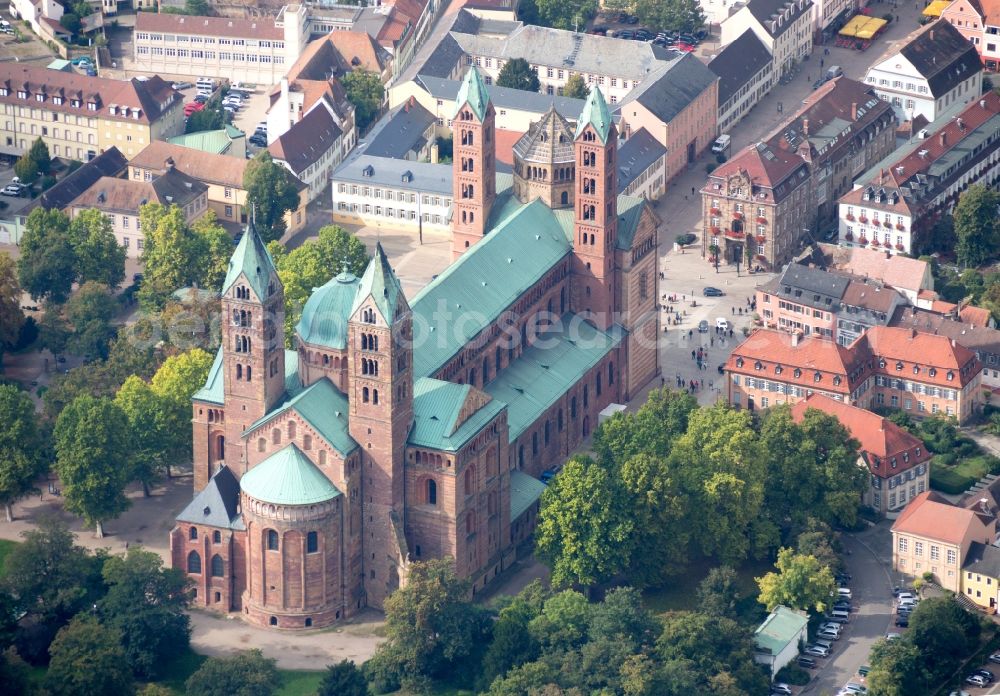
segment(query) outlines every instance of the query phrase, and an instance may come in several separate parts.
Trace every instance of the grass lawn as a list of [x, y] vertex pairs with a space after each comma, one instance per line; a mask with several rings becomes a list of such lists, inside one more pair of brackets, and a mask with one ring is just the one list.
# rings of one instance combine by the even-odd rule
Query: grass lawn
[[981, 456], [975, 456], [964, 458], [954, 464], [950, 465], [943, 463], [937, 455], [932, 462], [930, 479], [932, 488], [950, 494], [958, 494], [963, 492], [984, 476], [990, 473], [990, 464], [987, 457]]
[[[717, 566], [718, 562], [713, 559], [700, 559], [690, 565], [684, 574], [663, 587], [646, 590], [643, 595], [647, 608], [656, 613], [683, 610], [695, 610], [697, 603], [697, 587], [711, 569]], [[740, 621], [749, 625], [759, 624], [766, 616], [766, 611], [756, 600], [759, 591], [754, 579], [774, 569], [772, 560], [748, 560], [736, 569], [739, 580], [739, 597], [737, 607]]]
[[18, 544], [18, 542], [0, 539], [0, 576], [2, 576], [4, 571], [3, 570], [6, 558], [10, 553]]
[[[168, 688], [179, 696], [183, 696], [185, 692], [184, 683], [205, 661], [207, 657], [188, 650], [182, 655], [178, 656], [165, 671], [171, 676], [157, 683]], [[316, 693], [323, 675], [323, 671], [312, 671], [278, 670], [283, 682], [281, 688], [276, 692], [276, 696], [312, 696]]]

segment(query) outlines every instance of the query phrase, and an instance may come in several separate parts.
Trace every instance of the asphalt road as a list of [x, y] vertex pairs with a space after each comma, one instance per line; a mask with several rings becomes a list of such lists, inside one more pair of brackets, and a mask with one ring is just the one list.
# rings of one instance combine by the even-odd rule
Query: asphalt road
[[875, 641], [891, 631], [900, 632], [904, 630], [893, 627], [891, 583], [888, 572], [865, 543], [854, 536], [844, 535], [843, 547], [851, 552], [846, 557], [847, 572], [853, 576], [850, 584], [853, 595], [854, 611], [841, 639], [834, 644], [834, 649], [829, 659], [820, 661], [824, 663], [814, 674], [815, 678], [801, 693], [806, 694], [836, 693], [843, 685], [854, 678], [860, 665], [868, 664], [869, 653]]

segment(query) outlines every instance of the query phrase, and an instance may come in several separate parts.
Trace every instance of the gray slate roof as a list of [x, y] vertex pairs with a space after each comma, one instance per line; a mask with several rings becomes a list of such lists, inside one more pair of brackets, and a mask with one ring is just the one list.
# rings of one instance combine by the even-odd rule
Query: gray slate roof
[[[502, 87], [493, 84], [488, 86], [489, 97], [495, 109], [514, 109], [544, 114], [552, 105], [562, 117], [576, 121], [583, 109], [585, 102], [581, 99], [550, 95]], [[462, 81], [443, 79], [422, 73], [415, 81], [422, 85], [433, 97], [444, 100], [455, 100]]]
[[451, 76], [457, 65], [464, 59], [465, 55], [455, 36], [449, 33], [445, 35], [424, 62], [416, 71], [416, 75], [443, 78]]
[[972, 542], [963, 566], [963, 571], [969, 571], [994, 578], [1000, 577], [1000, 548], [978, 542]]
[[212, 477], [205, 488], [199, 492], [183, 511], [176, 518], [177, 522], [190, 523], [230, 529], [245, 529], [238, 510], [240, 488], [237, 479], [229, 468], [223, 465]]
[[921, 32], [899, 51], [928, 81], [930, 91], [934, 97], [940, 97], [977, 72], [983, 70], [976, 48], [954, 27], [945, 20], [939, 20]]
[[657, 160], [665, 156], [668, 150], [644, 129], [640, 129], [626, 140], [621, 142], [618, 152], [618, 194], [622, 194], [631, 183]]
[[747, 29], [742, 35], [723, 49], [707, 66], [720, 79], [718, 91], [718, 101], [720, 105], [725, 103], [756, 75], [771, 63], [771, 55], [766, 46], [751, 29]]
[[116, 147], [112, 147], [83, 165], [78, 169], [61, 180], [42, 195], [40, 201], [41, 206], [47, 209], [63, 209], [71, 202], [105, 176], [115, 177], [127, 167], [128, 161], [125, 157]]
[[[333, 172], [332, 179], [338, 182], [346, 182], [403, 189], [452, 196], [452, 166], [448, 164], [435, 164], [403, 160], [386, 157], [370, 156], [357, 150]], [[410, 181], [404, 183], [403, 176], [408, 172], [412, 177]]]
[[699, 60], [691, 54], [686, 54], [668, 63], [659, 65], [656, 72], [629, 93], [617, 110], [622, 112], [632, 101], [638, 101], [664, 123], [669, 122], [719, 78]]
[[[750, 0], [747, 7], [751, 13], [771, 36], [778, 37], [790, 28], [801, 15], [811, 12], [812, 0], [804, 0], [800, 10], [798, 0]], [[770, 23], [773, 16], [783, 16], [786, 9], [790, 10], [789, 17], [776, 25], [775, 30], [771, 32]]]
[[419, 151], [426, 142], [425, 134], [435, 121], [434, 115], [418, 103], [406, 103], [400, 105], [379, 122], [366, 139], [368, 143], [366, 154], [370, 156], [386, 157], [403, 159], [409, 151]]
[[827, 311], [836, 311], [851, 279], [824, 270], [790, 263], [784, 270], [781, 276], [770, 285], [776, 295], [787, 298], [795, 302]]
[[530, 25], [524, 25], [505, 38], [496, 38], [453, 32], [452, 34], [467, 55], [506, 59], [523, 58], [532, 64], [567, 68], [577, 72], [619, 76], [632, 80], [643, 80], [663, 61], [673, 55], [659, 45]]

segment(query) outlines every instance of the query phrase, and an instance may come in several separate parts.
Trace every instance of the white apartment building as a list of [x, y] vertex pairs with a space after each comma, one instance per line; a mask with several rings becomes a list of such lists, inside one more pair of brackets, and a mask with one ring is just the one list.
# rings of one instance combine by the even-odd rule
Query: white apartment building
[[133, 42], [133, 67], [138, 70], [173, 75], [204, 76], [269, 85], [276, 83], [302, 52], [308, 40], [306, 7], [298, 5], [288, 5], [274, 18], [263, 17], [247, 19], [237, 19], [142, 12], [137, 14]]
[[937, 21], [916, 32], [902, 48], [879, 59], [869, 68], [865, 80], [867, 84], [875, 88], [877, 95], [893, 104], [900, 122], [910, 121], [919, 115], [933, 123], [943, 113], [956, 105], [978, 99], [982, 92], [982, 65], [976, 49], [949, 22]]
[[273, 159], [281, 164], [308, 186], [308, 202], [313, 201], [324, 192], [333, 172], [343, 159], [345, 150], [343, 146], [345, 134], [337, 124], [324, 100], [320, 100], [302, 119], [291, 126], [289, 130], [269, 144], [268, 149]]
[[741, 36], [727, 46], [713, 59], [708, 64], [708, 68], [719, 77], [718, 98], [718, 133], [728, 133], [774, 86], [775, 80], [771, 55], [767, 47], [751, 29], [747, 29]]
[[[434, 164], [356, 154], [335, 171], [332, 185], [333, 221], [403, 231], [416, 234], [421, 231], [440, 234], [449, 232], [452, 201], [452, 173], [450, 165]], [[511, 178], [506, 174], [508, 187]]]
[[801, 61], [813, 51], [813, 0], [751, 0], [743, 7], [721, 23], [722, 44], [727, 45], [737, 40], [748, 29], [752, 30], [771, 53], [774, 77], [781, 78], [796, 63]]

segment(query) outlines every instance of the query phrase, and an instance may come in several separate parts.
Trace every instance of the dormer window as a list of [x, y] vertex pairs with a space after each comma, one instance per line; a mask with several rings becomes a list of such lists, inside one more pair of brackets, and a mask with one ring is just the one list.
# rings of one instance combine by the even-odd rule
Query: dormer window
[[81, 106], [81, 101], [78, 99], [74, 99], [70, 102], [72, 107], [77, 107], [77, 108]]
[[779, 374], [778, 375], [782, 374], [783, 370], [783, 369], [781, 365], [777, 365], [776, 367], [775, 365], [775, 374]]
[[763, 365], [761, 361], [757, 360], [754, 365], [754, 369], [759, 371], [763, 369]]
[[835, 376], [833, 380], [833, 382], [835, 386], [839, 386], [842, 382], [842, 378], [839, 376]]
[[822, 377], [821, 373], [818, 371], [814, 373], [814, 382], [820, 382], [822, 378]]
[[897, 361], [895, 367], [896, 371], [901, 371], [903, 368], [903, 362], [901, 361]]
[[918, 365], [914, 365], [913, 370], [913, 374], [917, 375], [918, 374], [920, 373], [920, 369]]
[[796, 368], [793, 373], [794, 378], [800, 378], [802, 375], [802, 371], [800, 368]]
[[738, 368], [742, 368], [744, 364], [744, 360], [740, 357], [739, 356], [736, 360], [736, 365]]
[[5, 87], [0, 87], [0, 96], [5, 96], [3, 97], [9, 96], [9, 90]]
[[883, 368], [883, 370], [886, 366], [886, 362], [884, 359], [880, 359], [879, 362], [879, 368]]
[[954, 377], [954, 372], [949, 370], [945, 378], [949, 381], [953, 381]]
[[19, 90], [17, 93], [18, 98], [22, 98], [23, 99], [27, 98], [27, 92], [23, 90]]
[[44, 102], [45, 98], [45, 94], [43, 93], [39, 93], [35, 95], [36, 101], [40, 102]]
[[97, 106], [96, 102], [92, 101], [88, 101], [87, 105], [87, 109], [91, 111], [95, 111], [97, 110]]
[[922, 456], [921, 455], [921, 450], [918, 446], [915, 451], [915, 455], [918, 457]]
[[909, 459], [909, 454], [908, 452], [904, 452], [903, 455], [903, 459], [904, 463], [908, 463]]
[[62, 105], [63, 103], [63, 98], [59, 96], [54, 96], [53, 99], [54, 104], [58, 105]]
[[891, 468], [895, 469], [897, 466], [897, 460], [894, 456], [891, 460]]

